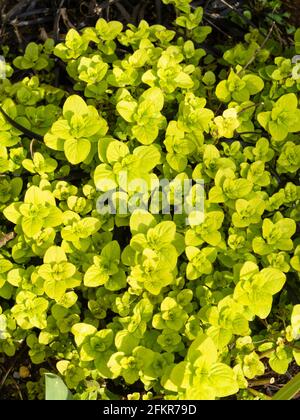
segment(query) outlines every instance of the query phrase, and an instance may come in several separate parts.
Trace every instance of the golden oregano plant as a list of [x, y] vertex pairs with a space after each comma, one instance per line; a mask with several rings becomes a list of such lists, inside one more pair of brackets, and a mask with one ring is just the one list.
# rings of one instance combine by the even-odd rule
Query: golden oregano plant
[[[248, 400], [254, 378], [261, 378], [269, 368], [283, 376], [292, 362], [300, 365], [300, 297], [299, 288], [300, 256], [299, 226], [300, 216], [300, 139], [299, 79], [292, 56], [300, 52], [298, 31], [295, 36], [296, 45], [284, 50], [271, 37], [267, 40], [253, 28], [240, 44], [223, 46], [223, 57], [207, 53], [204, 43], [212, 28], [202, 25], [203, 8], [191, 8], [188, 0], [163, 0], [175, 5], [178, 14], [173, 30], [141, 21], [138, 27], [100, 19], [94, 27], [68, 31], [64, 42], [56, 45], [49, 39], [43, 44], [29, 43], [24, 55], [14, 58], [6, 51], [5, 78], [0, 81], [0, 231], [0, 351], [10, 358], [25, 344], [32, 363], [39, 365], [50, 358], [76, 399], [115, 398], [142, 399], [217, 399], [230, 396]], [[177, 193], [187, 179], [195, 181], [184, 201], [192, 205], [202, 192], [204, 202], [204, 218], [197, 212], [176, 211]], [[153, 192], [149, 186], [162, 180], [170, 181], [166, 197], [158, 196], [156, 209], [147, 207]], [[59, 87], [55, 87], [53, 71], [59, 61], [65, 74]], [[118, 204], [113, 211], [104, 211], [103, 197], [113, 197]], [[33, 383], [28, 383], [29, 396], [36, 398]], [[162, 212], [164, 198], [171, 211]], [[22, 70], [23, 78], [15, 77], [15, 70]], [[196, 183], [203, 179], [204, 187]]]

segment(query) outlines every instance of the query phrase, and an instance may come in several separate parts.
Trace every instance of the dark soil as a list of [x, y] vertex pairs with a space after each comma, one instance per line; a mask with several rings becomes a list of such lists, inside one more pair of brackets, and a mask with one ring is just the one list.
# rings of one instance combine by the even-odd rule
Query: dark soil
[[[29, 41], [41, 41], [49, 37], [53, 38], [57, 41], [62, 41], [66, 33], [72, 26], [79, 30], [87, 26], [93, 25], [100, 16], [109, 20], [118, 20], [126, 24], [130, 23], [135, 24], [145, 18], [149, 23], [162, 24], [171, 28], [175, 17], [173, 7], [162, 3], [161, 0], [0, 0], [0, 46], [8, 45], [12, 51], [17, 50], [23, 50]], [[212, 26], [215, 30], [215, 38], [212, 42], [220, 41], [224, 44], [224, 36], [228, 39], [241, 40], [250, 27], [258, 27], [267, 22], [266, 18], [272, 11], [267, 2], [262, 10], [260, 0], [197, 0], [192, 2], [193, 7], [203, 6], [204, 10], [204, 23]], [[295, 19], [298, 15], [300, 20], [300, 0], [286, 0], [286, 6], [292, 13]], [[245, 17], [243, 13], [245, 9], [250, 9], [252, 13], [252, 18]], [[283, 10], [275, 12], [283, 15]]]
[[[40, 369], [44, 367], [46, 371], [51, 371], [54, 369], [50, 366], [45, 364], [43, 366], [33, 365], [28, 356], [28, 349], [25, 345], [20, 347], [16, 354], [12, 357], [7, 357], [2, 354], [0, 357], [0, 400], [20, 400], [37, 399], [39, 393], [32, 394], [27, 386], [31, 382], [37, 384], [41, 377]], [[43, 387], [39, 391], [44, 395]]]
[[291, 14], [290, 19], [293, 24], [297, 27], [300, 27], [300, 0], [284, 0], [283, 3], [285, 7]]

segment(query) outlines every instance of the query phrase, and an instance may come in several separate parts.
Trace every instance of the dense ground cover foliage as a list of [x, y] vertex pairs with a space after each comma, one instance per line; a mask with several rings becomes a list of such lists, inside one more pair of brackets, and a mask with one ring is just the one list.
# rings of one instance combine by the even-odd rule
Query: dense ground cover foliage
[[[295, 32], [295, 44], [288, 48], [253, 28], [241, 43], [224, 50], [221, 58], [202, 48], [213, 28], [203, 24], [203, 9], [190, 6], [188, 0], [163, 0], [174, 5], [177, 17], [174, 30], [142, 21], [137, 26], [99, 19], [95, 27], [69, 31], [64, 42], [56, 44], [50, 38], [43, 44], [29, 43], [24, 55], [12, 58], [4, 48], [6, 77], [0, 83], [0, 229], [0, 352], [11, 358], [25, 345], [32, 364], [42, 365], [49, 360], [62, 376], [71, 392], [79, 399], [116, 398], [215, 399], [232, 396], [242, 399], [250, 398], [251, 381], [261, 378], [270, 371], [283, 376], [291, 364], [300, 364], [300, 304], [299, 295], [300, 249], [299, 235], [300, 205], [300, 143], [299, 72], [291, 60], [300, 50], [300, 33]], [[171, 181], [167, 197], [172, 213], [163, 215], [162, 209], [134, 210], [138, 203], [143, 209], [151, 198], [151, 184], [163, 179]], [[176, 212], [178, 192], [189, 178], [195, 182], [185, 200], [193, 206], [199, 195], [204, 194], [205, 220], [199, 225], [199, 212]], [[97, 204], [112, 189], [119, 201], [115, 214], [103, 212]], [[41, 393], [42, 381], [28, 384], [30, 397], [37, 398]], [[65, 74], [57, 83], [56, 70], [59, 66]], [[129, 206], [126, 214], [120, 210], [124, 203]], [[147, 186], [141, 191], [136, 178]], [[124, 172], [128, 174], [127, 183], [122, 176]], [[204, 179], [204, 188], [196, 182]]]

